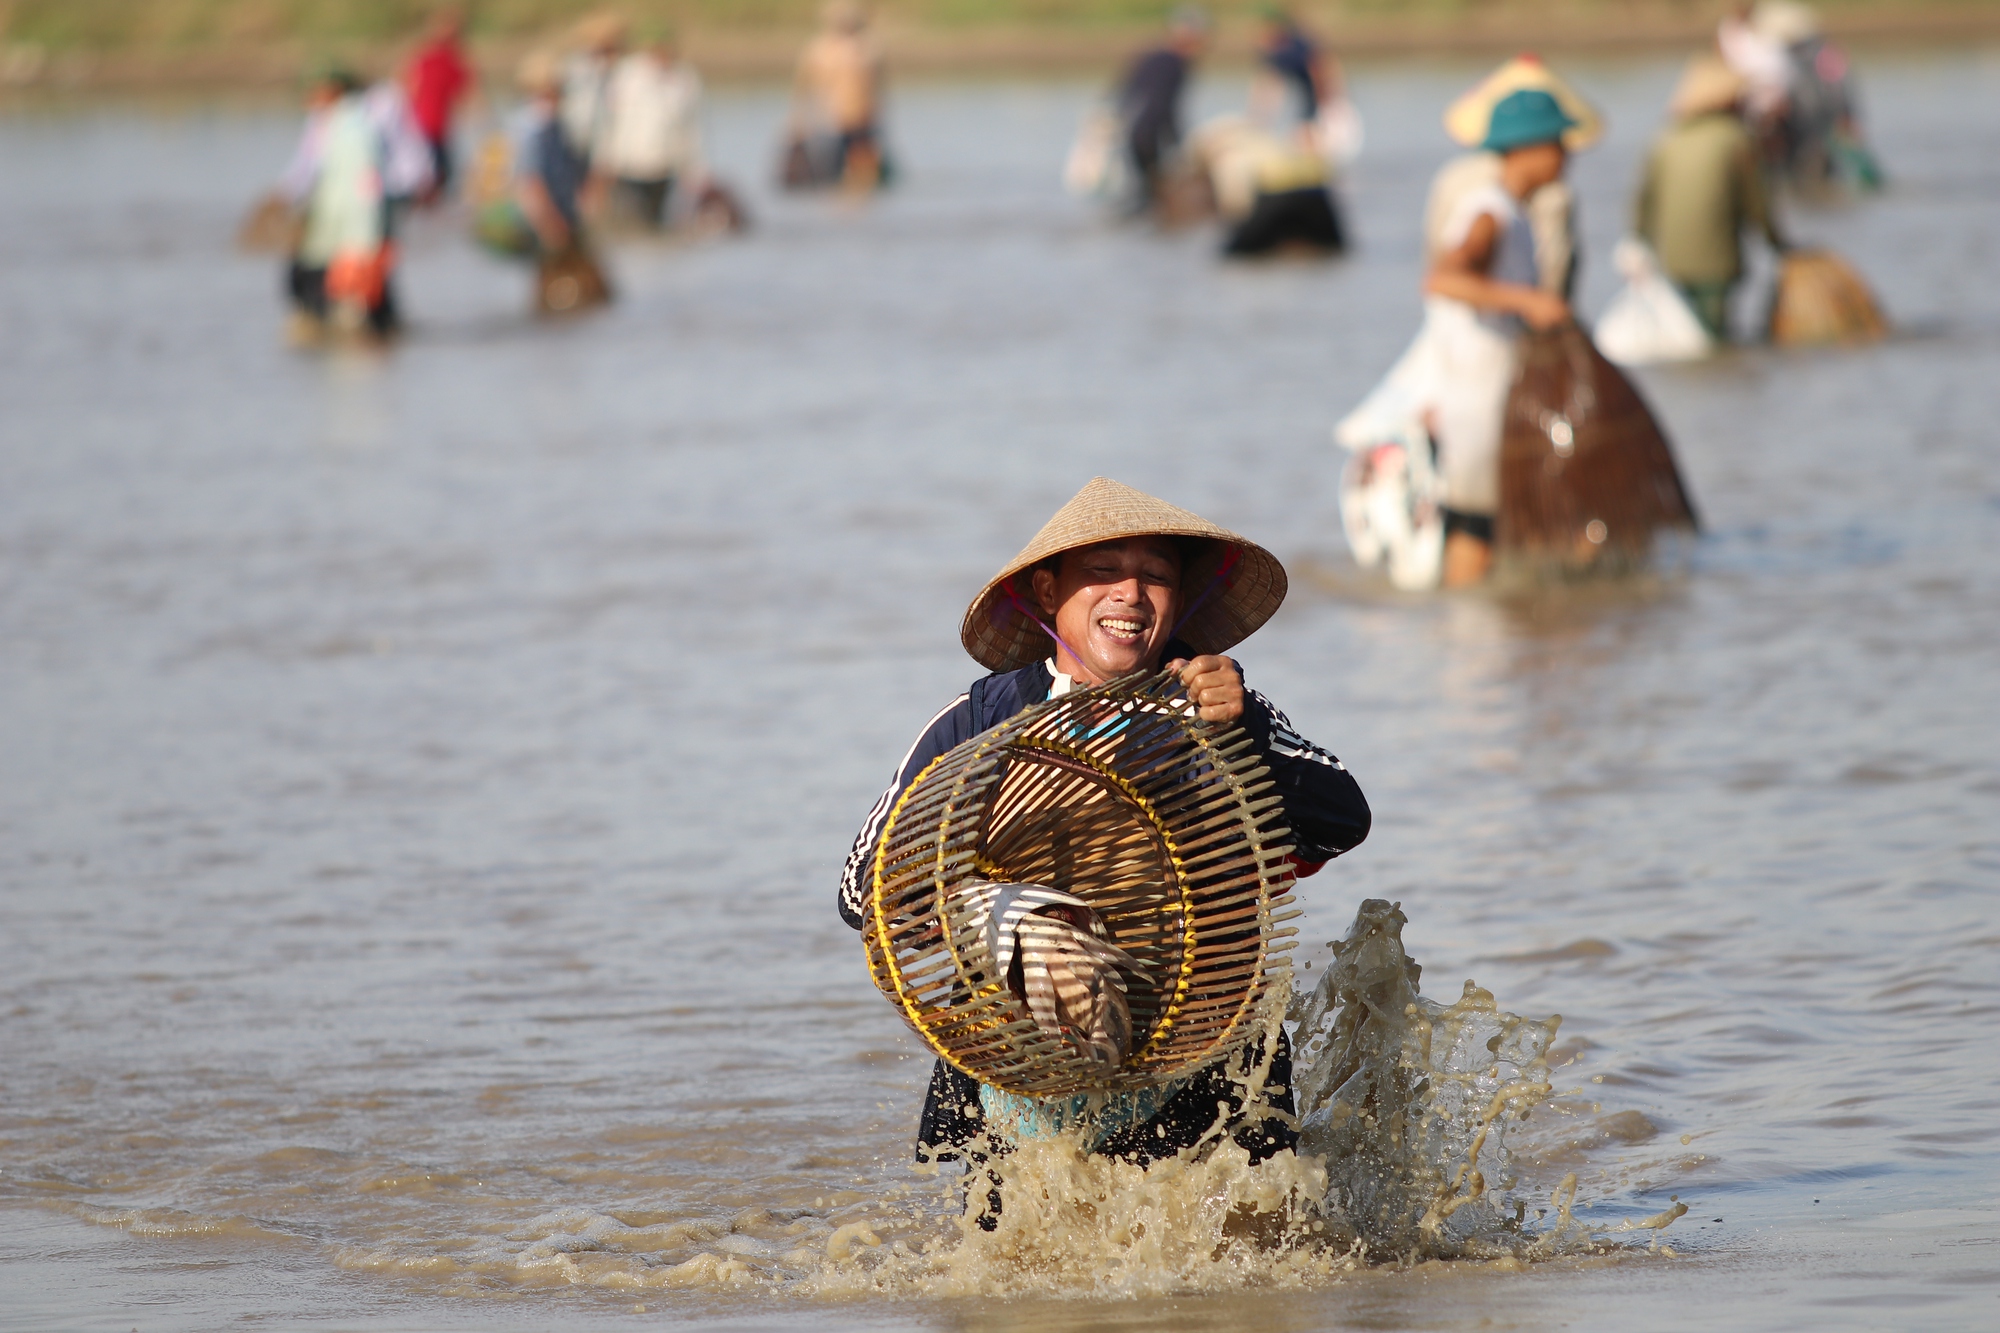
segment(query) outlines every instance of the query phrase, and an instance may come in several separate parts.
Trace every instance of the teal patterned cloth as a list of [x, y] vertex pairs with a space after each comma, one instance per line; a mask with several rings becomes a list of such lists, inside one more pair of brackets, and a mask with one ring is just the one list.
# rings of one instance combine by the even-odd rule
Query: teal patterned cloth
[[1042, 1140], [1081, 1130], [1083, 1152], [1095, 1152], [1103, 1143], [1133, 1127], [1151, 1120], [1189, 1080], [1184, 1079], [1126, 1092], [1087, 1094], [1047, 1099], [1009, 1093], [989, 1085], [980, 1085], [980, 1101], [988, 1128], [997, 1135], [1016, 1142]]

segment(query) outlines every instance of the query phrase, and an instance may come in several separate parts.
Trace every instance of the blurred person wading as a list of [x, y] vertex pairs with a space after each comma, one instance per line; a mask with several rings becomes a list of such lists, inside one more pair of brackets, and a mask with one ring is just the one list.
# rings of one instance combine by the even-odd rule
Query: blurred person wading
[[886, 184], [889, 172], [881, 125], [885, 73], [881, 53], [870, 31], [867, 10], [855, 0], [829, 0], [822, 12], [822, 26], [802, 51], [797, 65], [790, 121], [790, 144], [784, 172], [785, 184], [793, 187], [837, 184], [850, 191], [865, 192]]

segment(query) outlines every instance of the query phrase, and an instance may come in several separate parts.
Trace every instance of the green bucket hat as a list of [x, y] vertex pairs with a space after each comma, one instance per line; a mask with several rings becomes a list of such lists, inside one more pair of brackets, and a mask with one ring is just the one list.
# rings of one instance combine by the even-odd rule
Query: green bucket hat
[[1552, 94], [1538, 89], [1524, 89], [1510, 94], [1495, 105], [1490, 117], [1488, 131], [1481, 147], [1488, 151], [1503, 152], [1530, 145], [1560, 140], [1565, 131], [1578, 123], [1564, 112]]

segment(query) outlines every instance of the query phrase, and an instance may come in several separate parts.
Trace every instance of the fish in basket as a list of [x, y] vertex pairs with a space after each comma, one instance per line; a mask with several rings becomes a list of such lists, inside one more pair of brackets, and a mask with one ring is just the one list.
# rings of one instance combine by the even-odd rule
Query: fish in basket
[[1237, 1053], [1263, 1030], [1268, 1004], [1281, 1003], [1289, 980], [1291, 839], [1265, 763], [1240, 727], [1201, 722], [1171, 672], [1127, 677], [1030, 707], [940, 756], [897, 800], [878, 846], [864, 909], [864, 941], [872, 978], [929, 1047], [958, 1071], [1005, 1092], [1042, 1098], [1156, 1086]]

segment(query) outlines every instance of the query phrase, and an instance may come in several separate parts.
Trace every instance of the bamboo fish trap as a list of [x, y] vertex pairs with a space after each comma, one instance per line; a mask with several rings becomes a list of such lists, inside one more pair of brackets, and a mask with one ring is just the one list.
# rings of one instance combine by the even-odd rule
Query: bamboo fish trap
[[1507, 403], [1501, 450], [1501, 499], [1496, 542], [1502, 553], [1576, 569], [1590, 568], [1607, 556], [1628, 561], [1645, 555], [1659, 529], [1697, 530], [1698, 522], [1664, 433], [1628, 379], [1598, 352], [1587, 334], [1572, 324], [1553, 331], [1527, 333], [1522, 340], [1521, 363]]
[[[1290, 896], [1290, 839], [1269, 773], [1244, 731], [1201, 722], [1171, 673], [1126, 678], [1040, 704], [967, 741], [932, 763], [894, 805], [875, 857], [863, 938], [873, 980], [930, 1048], [958, 1070], [1007, 1092], [1049, 1098], [1158, 1084], [1241, 1050], [1260, 1028], [1261, 1006], [1290, 975]], [[1132, 966], [1122, 979], [1131, 1021], [1130, 1053], [1110, 1066], [1071, 1033], [1053, 1034], [1035, 1018], [994, 957], [989, 926], [996, 884], [1040, 886], [1088, 903]]]

